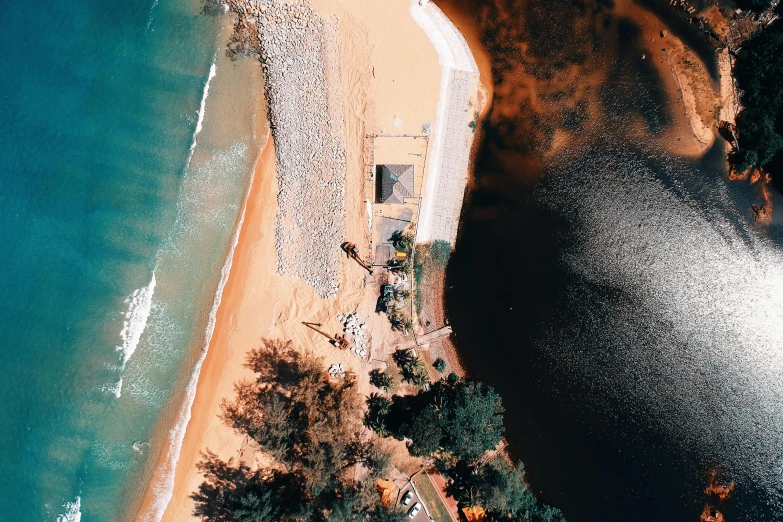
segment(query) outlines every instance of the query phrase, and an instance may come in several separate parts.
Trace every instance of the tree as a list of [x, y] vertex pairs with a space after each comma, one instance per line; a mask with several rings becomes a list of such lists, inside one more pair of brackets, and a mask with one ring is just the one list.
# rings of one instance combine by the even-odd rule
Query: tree
[[243, 465], [234, 466], [232, 461], [224, 462], [209, 452], [202, 455], [202, 460], [198, 465], [198, 469], [206, 478], [197, 491], [190, 496], [196, 503], [194, 514], [203, 520], [213, 522], [251, 522], [273, 520], [293, 520], [301, 511], [301, 499], [305, 498], [303, 482], [297, 474], [283, 473], [277, 470], [253, 472]]
[[424, 362], [420, 357], [414, 356], [412, 350], [407, 350], [397, 349], [393, 355], [393, 358], [400, 369], [403, 380], [417, 386], [423, 386], [429, 382], [429, 376], [426, 370]]
[[433, 405], [426, 405], [424, 408], [414, 413], [410, 416], [409, 421], [401, 426], [400, 431], [403, 435], [411, 439], [412, 443], [409, 449], [410, 453], [416, 456], [426, 456], [436, 452], [439, 448], [444, 435], [442, 429], [440, 416]]
[[[235, 399], [223, 403], [222, 418], [229, 426], [252, 439], [258, 447], [272, 456], [275, 462], [270, 467], [253, 470], [242, 464], [222, 461], [212, 454], [206, 453], [198, 467], [205, 479], [191, 498], [195, 501], [194, 514], [207, 522], [300, 522], [353, 521], [358, 522], [399, 520], [394, 514], [378, 509], [377, 493], [374, 486], [376, 478], [387, 476], [391, 466], [390, 455], [360, 435], [361, 427], [358, 418], [359, 396], [352, 384], [328, 382], [322, 361], [294, 349], [290, 342], [264, 341], [263, 347], [251, 352], [246, 365], [255, 372], [255, 378], [237, 383]], [[370, 397], [368, 415], [382, 425], [391, 405], [388, 398], [375, 394]], [[364, 472], [357, 474], [356, 467], [361, 467]], [[354, 480], [361, 474], [363, 481]]]
[[[429, 375], [426, 369], [423, 365], [413, 367], [413, 369], [408, 375], [408, 380], [414, 385], [418, 387], [423, 387], [428, 384], [430, 380]], [[418, 358], [417, 361], [421, 361]]]
[[753, 166], [761, 167], [769, 165], [777, 155], [783, 153], [783, 95], [780, 86], [783, 81], [783, 30], [779, 24], [773, 24], [745, 43], [739, 53], [734, 70], [738, 85], [742, 92], [742, 103], [743, 109], [737, 117], [737, 126], [739, 133], [739, 149], [732, 152], [730, 159], [739, 171], [744, 171]]
[[407, 253], [409, 254], [412, 250], [415, 242], [415, 238], [412, 232], [394, 231], [391, 237], [391, 241], [394, 246], [396, 250]]
[[386, 372], [379, 369], [375, 369], [370, 372], [370, 383], [374, 386], [385, 391], [391, 391], [395, 387], [395, 383], [392, 377]]
[[392, 404], [389, 399], [373, 392], [367, 399], [367, 411], [364, 417], [364, 422], [366, 426], [374, 431], [380, 436], [386, 436], [388, 432], [386, 421], [391, 409]]
[[403, 313], [399, 307], [395, 305], [388, 308], [387, 316], [393, 329], [397, 330], [406, 335], [412, 328], [412, 320]]
[[266, 340], [262, 348], [253, 350], [248, 357], [247, 366], [255, 372], [255, 379], [242, 381], [235, 386], [236, 396], [233, 401], [224, 401], [222, 408], [222, 419], [239, 433], [249, 436], [262, 449], [272, 455], [287, 473], [294, 474], [302, 479], [308, 498], [315, 499], [341, 482], [341, 474], [349, 443], [362, 426], [358, 423], [359, 394], [351, 384], [344, 382], [334, 384], [325, 379], [323, 361], [295, 350], [292, 344]]
[[367, 522], [402, 522], [408, 519], [407, 514], [387, 509], [379, 505], [375, 505], [367, 515]]
[[451, 478], [447, 492], [456, 499], [461, 506], [481, 505], [486, 511], [489, 520], [515, 522], [565, 522], [560, 511], [538, 501], [524, 482], [524, 472], [521, 466], [517, 467], [503, 457], [497, 457], [486, 465], [476, 465], [460, 459], [444, 472]]
[[[504, 428], [502, 415], [504, 411], [500, 398], [493, 388], [481, 382], [461, 381], [449, 387], [443, 404], [442, 427], [445, 437], [443, 442], [444, 448], [458, 456], [476, 460], [487, 450], [494, 448], [499, 442]], [[444, 382], [441, 386], [448, 386]]]
[[502, 514], [510, 513], [516, 515], [525, 512], [535, 505], [535, 500], [524, 482], [524, 474], [503, 458], [498, 458], [486, 466], [483, 472], [484, 483], [483, 492], [487, 511]]
[[433, 366], [439, 373], [443, 373], [445, 371], [446, 367], [446, 361], [439, 357], [434, 361]]

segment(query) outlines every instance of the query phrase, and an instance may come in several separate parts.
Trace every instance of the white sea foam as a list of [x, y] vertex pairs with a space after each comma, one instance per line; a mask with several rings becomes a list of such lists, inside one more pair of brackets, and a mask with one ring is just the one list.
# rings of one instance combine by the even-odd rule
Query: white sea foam
[[121, 377], [117, 382], [112, 384], [107, 384], [100, 387], [101, 391], [113, 394], [116, 398], [120, 399], [122, 392], [122, 388], [123, 380]]
[[121, 369], [124, 369], [137, 347], [142, 334], [145, 330], [150, 313], [152, 304], [152, 299], [156, 284], [156, 280], [154, 270], [149, 284], [134, 291], [125, 301], [128, 306], [120, 336], [122, 340], [122, 344], [117, 346], [116, 350], [121, 353]]
[[205, 110], [211, 81], [216, 75], [216, 61], [217, 55], [211, 65], [208, 77], [203, 90], [201, 102], [198, 114], [198, 117], [190, 149], [187, 165], [189, 165], [191, 159], [197, 144], [197, 138], [203, 127], [203, 123], [205, 115]]
[[146, 30], [149, 31], [153, 22], [153, 14], [159, 2], [159, 0], [154, 0], [153, 4], [150, 10], [150, 15], [149, 13], [148, 21], [146, 26]]
[[184, 402], [179, 412], [175, 426], [170, 431], [170, 441], [165, 462], [157, 472], [154, 479], [153, 493], [155, 497], [149, 511], [143, 514], [141, 519], [145, 522], [156, 522], [160, 521], [173, 495], [175, 473], [187, 427], [190, 420], [198, 382], [202, 366], [208, 352], [210, 343], [214, 332], [217, 313], [221, 304], [223, 291], [230, 275], [235, 249], [238, 243], [245, 216], [247, 205], [247, 200], [253, 185], [254, 179], [252, 175], [244, 199], [242, 209], [232, 240], [229, 252], [221, 271], [221, 275], [210, 312], [205, 330], [205, 337], [200, 356], [196, 364], [186, 387], [186, 394]]
[[73, 502], [67, 502], [62, 506], [66, 509], [65, 513], [58, 515], [55, 522], [80, 522], [82, 514], [81, 511], [81, 500], [78, 495]]

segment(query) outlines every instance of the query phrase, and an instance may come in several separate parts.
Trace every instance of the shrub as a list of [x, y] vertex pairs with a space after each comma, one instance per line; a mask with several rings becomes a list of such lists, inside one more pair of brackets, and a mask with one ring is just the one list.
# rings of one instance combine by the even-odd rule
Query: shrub
[[444, 359], [443, 359], [439, 357], [434, 361], [433, 366], [439, 373], [443, 373], [445, 370], [447, 365]]
[[386, 372], [378, 369], [375, 369], [370, 372], [370, 383], [374, 386], [378, 388], [386, 391], [390, 391], [395, 387], [395, 383], [392, 377]]

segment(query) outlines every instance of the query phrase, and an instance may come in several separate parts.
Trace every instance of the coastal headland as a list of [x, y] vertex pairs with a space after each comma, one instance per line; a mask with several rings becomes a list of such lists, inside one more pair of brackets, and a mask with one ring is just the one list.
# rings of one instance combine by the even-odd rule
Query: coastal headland
[[[439, 286], [416, 307], [410, 298], [406, 313], [427, 315], [427, 327], [416, 326], [406, 334], [392, 328], [386, 314], [377, 312], [380, 287], [391, 282], [386, 269], [378, 269], [371, 275], [339, 249], [343, 241], [354, 243], [361, 258], [383, 267], [393, 233], [414, 233], [426, 214], [426, 224], [420, 231], [423, 240], [455, 243], [474, 132], [487, 95], [479, 81], [479, 70], [463, 37], [433, 3], [399, 0], [377, 3], [330, 0], [297, 1], [231, 0], [217, 5], [224, 7], [236, 26], [227, 51], [238, 60], [257, 60], [264, 73], [264, 97], [257, 102], [267, 108], [269, 134], [252, 175], [231, 268], [217, 313], [214, 333], [205, 357], [181, 448], [172, 436], [139, 510], [136, 519], [181, 521], [193, 517], [194, 503], [190, 496], [204, 479], [196, 466], [205, 451], [254, 467], [268, 463], [269, 457], [221, 421], [221, 404], [233, 398], [235, 383], [252, 375], [246, 366], [247, 354], [265, 339], [285, 339], [355, 378], [360, 393], [370, 395], [369, 370], [386, 367], [396, 346], [414, 346], [429, 363], [430, 371], [437, 378], [431, 363], [438, 357], [445, 359], [451, 372], [463, 373], [448, 336], [442, 302], [443, 269], [434, 276]], [[412, 188], [400, 201], [378, 200], [376, 170], [382, 163], [412, 167]], [[340, 351], [303, 322], [317, 323], [329, 336], [344, 329], [338, 315], [353, 313], [364, 326], [362, 346]], [[409, 456], [400, 442], [395, 465], [409, 473], [421, 468], [420, 459]]]
[[[444, 305], [445, 263], [439, 249], [456, 243], [466, 187], [470, 184], [470, 154], [485, 115], [494, 131], [498, 164], [533, 166], [519, 175], [536, 176], [541, 164], [592, 145], [595, 137], [615, 132], [636, 140], [649, 139], [670, 155], [695, 159], [704, 156], [716, 140], [718, 119], [731, 122], [736, 115], [736, 97], [727, 68], [728, 56], [709, 57], [672, 32], [659, 14], [627, 1], [616, 1], [605, 15], [618, 35], [604, 41], [594, 26], [601, 17], [562, 21], [557, 30], [572, 31], [545, 53], [525, 41], [524, 29], [557, 26], [556, 12], [537, 11], [524, 2], [499, 2], [470, 20], [459, 1], [442, 5], [448, 17], [433, 2], [401, 0], [370, 4], [346, 0], [229, 0], [217, 3], [234, 22], [234, 34], [226, 49], [236, 59], [257, 60], [264, 73], [264, 105], [271, 137], [257, 160], [229, 276], [181, 446], [172, 441], [139, 511], [138, 520], [185, 520], [195, 516], [192, 496], [204, 479], [197, 465], [206, 451], [256, 470], [274, 463], [251, 439], [238, 434], [222, 418], [223, 405], [236, 394], [234, 384], [253, 375], [245, 365], [248, 353], [268, 339], [289, 340], [302, 350], [321, 358], [334, 375], [355, 379], [359, 393], [367, 397], [374, 391], [368, 373], [389, 367], [394, 349], [413, 348], [425, 361], [433, 379], [439, 378], [431, 363], [442, 358], [451, 372], [465, 374], [450, 338]], [[381, 266], [401, 267], [393, 237], [410, 233], [417, 244], [409, 277], [394, 275]], [[378, 308], [389, 285], [409, 295], [399, 328]], [[396, 468], [409, 476], [422, 468], [423, 460], [409, 455], [401, 441], [388, 441]], [[579, 48], [561, 45], [570, 42], [606, 47], [612, 59], [585, 60]], [[349, 350], [339, 350], [325, 338], [346, 333], [362, 339]], [[343, 242], [351, 242], [358, 258], [377, 268], [372, 274], [340, 251]], [[521, 41], [519, 48], [503, 48], [503, 43]]]

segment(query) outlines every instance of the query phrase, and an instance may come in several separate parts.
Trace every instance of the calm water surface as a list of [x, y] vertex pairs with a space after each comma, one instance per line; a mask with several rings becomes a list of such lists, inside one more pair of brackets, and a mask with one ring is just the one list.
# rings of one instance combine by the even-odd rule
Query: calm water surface
[[[448, 309], [459, 349], [472, 373], [494, 385], [505, 399], [511, 452], [525, 462], [531, 487], [573, 521], [696, 521], [708, 503], [732, 521], [771, 521], [783, 518], [783, 270], [783, 229], [779, 215], [770, 227], [755, 225], [749, 205], [760, 201], [754, 186], [727, 182], [720, 142], [698, 162], [677, 157], [664, 150], [661, 137], [675, 117], [656, 69], [642, 61], [638, 27], [632, 18], [616, 15], [613, 2], [529, 2], [502, 0], [490, 3], [451, 3], [476, 22], [491, 59], [496, 88], [476, 166], [476, 186], [465, 206], [461, 233], [449, 270]], [[712, 472], [737, 488], [724, 504], [704, 493]], [[715, 59], [694, 44], [710, 67]], [[684, 34], [686, 41], [695, 43], [697, 34]], [[570, 135], [558, 146], [558, 132]], [[779, 209], [783, 202], [777, 194], [773, 202]]]

